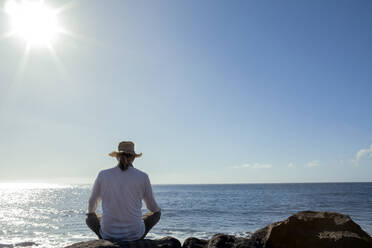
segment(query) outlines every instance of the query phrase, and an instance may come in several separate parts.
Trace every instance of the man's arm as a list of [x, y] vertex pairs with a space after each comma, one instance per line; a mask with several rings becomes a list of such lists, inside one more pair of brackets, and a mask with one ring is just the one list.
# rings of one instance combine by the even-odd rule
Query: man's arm
[[154, 197], [151, 184], [148, 176], [146, 176], [145, 183], [144, 201], [148, 210], [154, 213], [156, 212], [160, 212], [161, 210], [156, 201]]
[[99, 174], [96, 179], [93, 187], [91, 195], [89, 201], [88, 211], [88, 215], [91, 214], [95, 214], [96, 209], [97, 210], [99, 202], [101, 201], [101, 182], [100, 174]]

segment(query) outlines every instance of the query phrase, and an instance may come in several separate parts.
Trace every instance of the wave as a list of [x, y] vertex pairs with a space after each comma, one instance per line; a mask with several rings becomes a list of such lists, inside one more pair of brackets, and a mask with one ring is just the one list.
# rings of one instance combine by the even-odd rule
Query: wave
[[0, 248], [6, 248], [21, 247], [28, 247], [37, 246], [39, 245], [33, 242], [19, 242], [21, 243], [11, 244], [0, 244]]

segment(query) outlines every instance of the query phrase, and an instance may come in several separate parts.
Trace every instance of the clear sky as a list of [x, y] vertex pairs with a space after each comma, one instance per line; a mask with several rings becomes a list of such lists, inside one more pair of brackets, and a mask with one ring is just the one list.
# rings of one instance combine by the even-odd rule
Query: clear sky
[[[147, 172], [153, 183], [236, 183], [283, 182], [372, 181], [372, 2], [368, 0], [346, 1], [341, 0], [281, 1], [242, 0], [230, 1], [215, 0], [159, 1], [88, 0], [72, 1], [60, 0], [46, 1], [47, 5], [54, 8], [64, 7], [58, 18], [60, 24], [73, 35], [60, 34], [53, 43], [54, 55], [44, 47], [31, 48], [24, 60], [25, 42], [17, 37], [2, 37], [0, 43], [0, 181], [91, 182], [100, 170], [115, 166], [115, 161], [107, 155], [123, 140], [134, 140], [137, 152], [143, 152], [143, 157], [135, 161], [135, 166]], [[9, 28], [9, 17], [3, 10], [0, 14], [0, 33], [5, 34]]]

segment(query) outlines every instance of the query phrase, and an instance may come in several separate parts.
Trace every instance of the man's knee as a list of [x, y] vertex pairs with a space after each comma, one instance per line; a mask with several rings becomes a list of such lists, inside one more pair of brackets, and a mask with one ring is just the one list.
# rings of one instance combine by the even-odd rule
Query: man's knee
[[153, 226], [157, 224], [160, 219], [161, 215], [161, 213], [159, 212], [150, 212], [143, 216], [143, 219], [145, 223], [147, 229], [150, 230]]
[[161, 212], [160, 211], [158, 212], [154, 212], [152, 216], [152, 220], [155, 224], [160, 220], [161, 216]]
[[159, 220], [161, 216], [161, 212], [159, 211], [154, 213], [155, 217]]
[[90, 226], [94, 225], [96, 222], [96, 220], [94, 220], [91, 218], [87, 217], [86, 220], [85, 219], [87, 225]]
[[96, 216], [98, 215], [87, 215], [86, 220], [86, 222], [87, 226], [93, 229], [95, 229], [100, 226], [100, 221], [98, 217]]
[[89, 228], [97, 235], [99, 239], [103, 239], [102, 238], [100, 234], [100, 217], [94, 214], [88, 214], [86, 219], [86, 223]]
[[90, 219], [88, 218], [86, 218], [86, 224], [88, 227], [90, 229], [95, 232], [97, 228], [97, 224]]

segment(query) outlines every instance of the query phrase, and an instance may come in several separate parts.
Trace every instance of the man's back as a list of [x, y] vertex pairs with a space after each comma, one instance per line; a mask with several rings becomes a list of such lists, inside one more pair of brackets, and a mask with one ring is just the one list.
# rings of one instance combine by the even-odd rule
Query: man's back
[[144, 200], [148, 209], [153, 212], [161, 211], [153, 196], [151, 185], [147, 174], [135, 168], [131, 167], [124, 171], [117, 167], [101, 171], [97, 177], [89, 204], [89, 211], [94, 212], [100, 199], [102, 200], [102, 208], [103, 212], [101, 224], [101, 234], [104, 239], [113, 239], [135, 240], [141, 238], [145, 231], [145, 225], [141, 218], [142, 199]]

